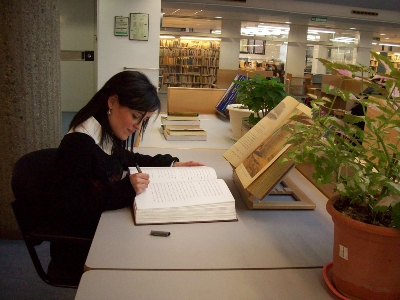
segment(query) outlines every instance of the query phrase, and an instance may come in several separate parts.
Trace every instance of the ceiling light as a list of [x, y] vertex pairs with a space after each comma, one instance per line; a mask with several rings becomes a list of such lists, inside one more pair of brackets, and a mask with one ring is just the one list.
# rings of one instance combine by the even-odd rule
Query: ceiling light
[[353, 30], [357, 29], [353, 27], [351, 28], [349, 29], [351, 30]]
[[385, 35], [387, 35], [383, 33], [379, 35], [383, 36]]
[[223, 17], [218, 16], [214, 18], [220, 19]]
[[284, 22], [287, 24], [292, 24], [292, 22]]
[[392, 44], [380, 43], [379, 45], [385, 46], [389, 46], [400, 47], [400, 45], [396, 44]]
[[320, 33], [329, 33], [333, 34], [337, 33], [335, 31], [321, 30], [316, 29], [315, 29], [308, 30], [308, 33], [313, 33], [311, 34]]
[[175, 36], [162, 35], [162, 36], [159, 37], [161, 38], [165, 38], [163, 39], [171, 38], [175, 38]]

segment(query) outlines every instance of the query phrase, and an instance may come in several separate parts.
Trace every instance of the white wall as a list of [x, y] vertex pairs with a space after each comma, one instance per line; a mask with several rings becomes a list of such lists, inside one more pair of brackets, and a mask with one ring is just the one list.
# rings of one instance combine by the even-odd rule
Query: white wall
[[[95, 6], [96, 0], [62, 0], [60, 3], [60, 43], [61, 51], [75, 51], [79, 52], [86, 51], [95, 51], [96, 22], [95, 17]], [[61, 60], [61, 106], [62, 112], [77, 112], [89, 101], [95, 92], [97, 83], [95, 70], [96, 66], [95, 61], [85, 61]], [[63, 120], [65, 119], [63, 114]]]
[[[107, 80], [115, 74], [124, 70], [124, 67], [141, 68], [159, 68], [159, 41], [160, 29], [161, 7], [161, 0], [97, 0], [98, 16], [98, 21], [97, 25], [98, 31], [97, 52], [98, 66], [97, 81], [98, 89], [102, 87]], [[148, 41], [143, 41], [129, 40], [129, 37], [114, 36], [114, 24], [115, 16], [122, 16], [129, 17], [130, 13], [149, 13], [149, 37]], [[138, 70], [148, 76], [152, 83], [158, 87], [158, 70]]]

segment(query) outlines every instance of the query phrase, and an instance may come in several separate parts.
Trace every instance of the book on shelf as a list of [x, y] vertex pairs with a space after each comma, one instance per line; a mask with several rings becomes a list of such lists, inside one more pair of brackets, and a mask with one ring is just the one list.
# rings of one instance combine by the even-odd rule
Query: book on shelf
[[[136, 196], [133, 206], [134, 218], [135, 225], [178, 223], [211, 222], [224, 221], [237, 221], [235, 205], [235, 200], [227, 185], [224, 180], [217, 178], [217, 174], [213, 168], [204, 166], [198, 167], [141, 167], [141, 171], [150, 175], [150, 183], [143, 193]], [[136, 168], [129, 168], [132, 175], [137, 172]]]
[[163, 130], [164, 137], [168, 140], [173, 141], [184, 141], [188, 140], [197, 141], [206, 141], [207, 139], [207, 134], [205, 130], [201, 128], [167, 128]]
[[247, 201], [253, 202], [256, 199], [260, 200], [267, 196], [271, 191], [283, 178], [291, 169], [294, 165], [293, 161], [289, 160], [282, 162], [279, 159], [284, 157], [290, 146], [285, 144], [290, 133], [284, 129], [283, 125], [290, 126], [291, 122], [290, 117], [296, 114], [300, 114], [311, 115], [311, 109], [298, 101], [292, 97], [288, 96], [243, 136], [229, 149], [223, 154], [224, 158], [230, 163], [234, 170], [233, 176], [235, 183]]

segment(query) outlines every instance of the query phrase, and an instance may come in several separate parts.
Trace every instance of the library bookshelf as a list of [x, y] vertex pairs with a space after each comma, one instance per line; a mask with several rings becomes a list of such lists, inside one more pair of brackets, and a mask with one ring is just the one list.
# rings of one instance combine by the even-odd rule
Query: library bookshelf
[[215, 86], [216, 77], [219, 64], [220, 44], [220, 40], [191, 40], [179, 38], [168, 39], [162, 38], [160, 40], [159, 60], [160, 78], [159, 86], [161, 92], [166, 92], [169, 87], [210, 88]]
[[[392, 62], [397, 69], [400, 69], [400, 53], [392, 52], [388, 52], [387, 55], [388, 59]], [[378, 61], [372, 56], [371, 55], [370, 64], [370, 69], [375, 70], [373, 71], [378, 72]]]

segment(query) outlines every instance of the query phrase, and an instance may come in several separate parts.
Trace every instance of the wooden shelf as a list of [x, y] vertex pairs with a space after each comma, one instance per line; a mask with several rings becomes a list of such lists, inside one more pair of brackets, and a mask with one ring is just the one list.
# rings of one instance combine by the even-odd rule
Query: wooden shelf
[[181, 40], [182, 39], [160, 39], [160, 55], [159, 53], [160, 79], [159, 85], [161, 91], [166, 91], [169, 86], [176, 86], [195, 87], [199, 88], [206, 87], [213, 87], [216, 77], [219, 64], [220, 42], [218, 41]]

